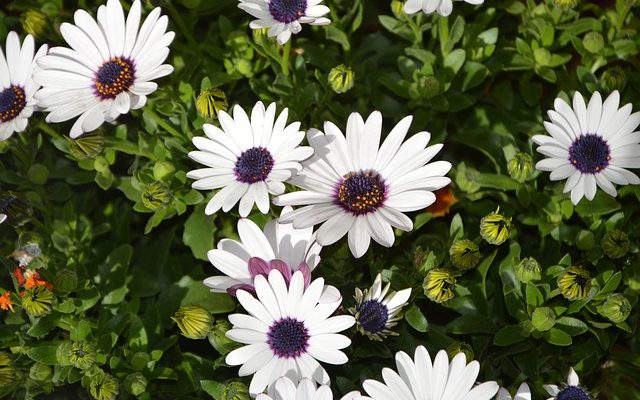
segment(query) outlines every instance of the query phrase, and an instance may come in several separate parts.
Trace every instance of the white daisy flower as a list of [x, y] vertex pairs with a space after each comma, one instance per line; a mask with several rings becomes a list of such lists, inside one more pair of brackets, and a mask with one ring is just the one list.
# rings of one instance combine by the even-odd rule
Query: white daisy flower
[[439, 351], [433, 363], [428, 352], [425, 347], [421, 346], [416, 348], [414, 361], [405, 352], [396, 353], [396, 363], [399, 373], [389, 368], [384, 368], [382, 372], [384, 383], [374, 380], [365, 380], [362, 387], [373, 400], [490, 400], [498, 391], [499, 387], [496, 382], [491, 381], [474, 386], [479, 370], [479, 363], [475, 360], [467, 365], [464, 353], [458, 353], [450, 363], [446, 351]]
[[32, 115], [37, 103], [34, 95], [40, 87], [33, 79], [33, 74], [37, 66], [34, 61], [47, 53], [47, 45], [42, 45], [34, 56], [35, 47], [34, 38], [28, 34], [21, 45], [17, 32], [10, 31], [6, 40], [6, 58], [2, 49], [0, 47], [0, 141], [8, 139], [15, 132], [21, 132], [25, 130], [30, 116]]
[[296, 34], [300, 32], [302, 28], [301, 24], [306, 23], [312, 25], [328, 25], [331, 21], [327, 18], [323, 16], [329, 13], [330, 9], [326, 6], [321, 4], [323, 0], [240, 0], [238, 7], [258, 19], [250, 22], [250, 28], [254, 29], [269, 28], [268, 33], [269, 37], [277, 37], [278, 43], [282, 45], [288, 41], [292, 34]]
[[108, 0], [107, 5], [99, 7], [96, 22], [85, 10], [77, 10], [74, 15], [75, 24], [63, 23], [60, 27], [60, 32], [71, 48], [53, 47], [48, 55], [39, 59], [37, 64], [43, 69], [35, 74], [35, 78], [44, 88], [35, 96], [48, 113], [46, 122], [57, 123], [78, 117], [70, 132], [72, 138], [96, 129], [104, 122], [113, 122], [119, 115], [128, 113], [130, 109], [140, 109], [146, 104], [146, 96], [157, 90], [157, 84], [151, 81], [173, 72], [173, 67], [164, 63], [169, 53], [169, 45], [175, 37], [174, 32], [167, 32], [168, 16], [160, 16], [160, 8], [155, 8], [141, 25], [141, 0], [133, 1], [127, 19], [119, 0]]
[[592, 400], [592, 398], [585, 389], [579, 386], [579, 377], [572, 367], [567, 378], [567, 384], [560, 388], [556, 385], [542, 385], [551, 397], [546, 400]]
[[376, 111], [371, 114], [366, 123], [358, 112], [351, 114], [348, 120], [346, 138], [338, 127], [330, 122], [325, 122], [323, 133], [316, 129], [309, 130], [307, 134], [308, 141], [314, 149], [314, 155], [303, 163], [304, 169], [289, 181], [305, 190], [282, 195], [273, 199], [275, 205], [305, 206], [282, 216], [283, 222], [292, 222], [295, 228], [304, 228], [323, 223], [316, 233], [318, 242], [324, 246], [334, 243], [348, 233], [348, 243], [353, 255], [358, 258], [367, 251], [371, 239], [388, 248], [394, 243], [395, 236], [392, 227], [411, 232], [413, 226], [412, 221], [403, 212], [422, 210], [436, 201], [433, 191], [450, 184], [450, 179], [443, 176], [451, 169], [451, 164], [445, 161], [429, 162], [442, 148], [442, 144], [426, 147], [430, 139], [429, 132], [419, 132], [403, 143], [412, 120], [411, 115], [400, 121], [389, 134], [381, 146], [382, 114]]
[[404, 11], [409, 14], [413, 14], [419, 12], [421, 9], [426, 15], [436, 12], [442, 16], [449, 16], [453, 10], [453, 1], [463, 1], [470, 4], [476, 5], [483, 4], [484, 0], [407, 0], [404, 6]]
[[531, 394], [530, 389], [527, 383], [522, 383], [519, 387], [517, 392], [513, 398], [510, 393], [504, 388], [500, 388], [495, 400], [531, 400]]
[[[292, 380], [285, 376], [278, 379], [274, 384], [270, 385], [267, 394], [259, 394], [255, 400], [333, 400], [333, 395], [329, 385], [322, 385], [318, 387], [312, 380], [306, 378], [301, 380], [297, 386]], [[360, 392], [354, 391], [342, 396], [341, 400], [353, 400], [360, 397]]]
[[[211, 288], [211, 292], [227, 292], [233, 295], [238, 288], [253, 291], [253, 280], [258, 271], [255, 267], [268, 263], [269, 270], [273, 268], [278, 269], [290, 278], [293, 272], [303, 267], [306, 282], [310, 281], [310, 272], [319, 264], [321, 247], [316, 241], [312, 228], [296, 229], [289, 223], [283, 223], [279, 220], [269, 220], [262, 231], [252, 220], [243, 218], [238, 221], [237, 227], [240, 241], [225, 238], [218, 242], [217, 249], [208, 251], [208, 258], [213, 265], [226, 276], [215, 276], [204, 279], [204, 284]], [[253, 258], [254, 265], [253, 272], [249, 265]], [[283, 212], [291, 211], [291, 207], [284, 207]], [[284, 270], [281, 266], [287, 266], [288, 273]]]
[[580, 92], [575, 93], [573, 99], [573, 108], [562, 99], [555, 99], [554, 110], [547, 111], [551, 122], [544, 122], [544, 126], [551, 136], [535, 135], [532, 140], [539, 145], [536, 151], [548, 157], [535, 165], [538, 170], [551, 171], [550, 177], [552, 181], [567, 179], [564, 188], [564, 193], [571, 192], [572, 203], [577, 205], [582, 198], [593, 199], [599, 187], [608, 194], [614, 197], [618, 194], [614, 185], [640, 184], [640, 178], [625, 168], [640, 168], [640, 132], [634, 132], [640, 121], [640, 111], [631, 115], [632, 105], [628, 104], [619, 109], [620, 94], [615, 90], [603, 103], [599, 93], [595, 91], [587, 106]]
[[253, 395], [260, 393], [269, 385], [282, 376], [287, 376], [293, 379], [309, 378], [322, 385], [328, 385], [331, 379], [317, 360], [336, 365], [345, 364], [348, 360], [347, 356], [340, 350], [350, 345], [350, 339], [343, 335], [336, 333], [351, 327], [355, 322], [353, 316], [343, 315], [330, 317], [340, 305], [341, 298], [334, 302], [318, 304], [323, 293], [324, 282], [322, 278], [315, 279], [305, 291], [303, 274], [299, 271], [294, 272], [288, 288], [283, 275], [277, 270], [272, 270], [269, 274], [268, 279], [261, 275], [256, 276], [255, 283], [257, 299], [244, 290], [237, 290], [237, 299], [249, 314], [233, 314], [228, 317], [234, 327], [225, 334], [231, 339], [248, 345], [233, 351], [227, 355], [226, 362], [230, 365], [242, 365], [239, 371], [239, 376], [253, 375], [248, 391]]
[[246, 218], [255, 203], [262, 214], [269, 212], [269, 194], [283, 194], [285, 189], [283, 182], [303, 168], [300, 162], [310, 157], [313, 152], [312, 148], [299, 145], [304, 138], [304, 132], [300, 131], [300, 121], [287, 125], [288, 109], [284, 109], [276, 119], [276, 103], [270, 104], [266, 110], [262, 102], [257, 102], [252, 111], [250, 120], [242, 107], [236, 105], [233, 110], [233, 118], [221, 110], [218, 116], [222, 129], [206, 124], [202, 127], [207, 137], [193, 137], [193, 144], [201, 151], [193, 151], [188, 154], [190, 158], [209, 167], [190, 171], [186, 176], [196, 180], [192, 185], [193, 189], [206, 190], [221, 188], [206, 205], [205, 214], [210, 215], [221, 209], [226, 213], [239, 202], [239, 214]]
[[363, 334], [374, 340], [380, 341], [390, 335], [398, 335], [389, 329], [394, 327], [400, 319], [398, 315], [409, 299], [411, 292], [411, 288], [404, 289], [398, 292], [389, 292], [390, 282], [383, 289], [381, 274], [377, 274], [373, 284], [370, 289], [365, 289], [364, 293], [358, 288], [355, 289], [355, 294], [356, 306], [348, 310], [355, 315], [357, 329]]

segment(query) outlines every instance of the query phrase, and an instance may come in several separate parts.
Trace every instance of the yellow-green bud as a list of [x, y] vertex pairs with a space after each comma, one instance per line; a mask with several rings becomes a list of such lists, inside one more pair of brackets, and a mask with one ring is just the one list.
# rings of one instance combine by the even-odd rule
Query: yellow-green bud
[[468, 343], [461, 341], [456, 341], [451, 344], [445, 349], [450, 359], [453, 359], [458, 353], [462, 353], [466, 356], [467, 363], [471, 362], [474, 358], [474, 353], [472, 347]]
[[521, 183], [531, 179], [534, 171], [534, 162], [532, 157], [530, 154], [522, 152], [518, 152], [508, 161], [507, 166], [508, 172], [511, 178]]
[[628, 299], [623, 294], [617, 293], [608, 296], [606, 301], [597, 308], [599, 313], [614, 323], [620, 323], [625, 321], [630, 315], [632, 307]]
[[432, 269], [427, 274], [423, 282], [423, 286], [424, 294], [431, 300], [438, 303], [442, 303], [455, 297], [455, 290], [456, 278], [452, 271], [445, 269]]
[[590, 275], [588, 271], [580, 267], [572, 266], [565, 269], [565, 270], [558, 278], [558, 286], [563, 296], [570, 301], [587, 298], [592, 286]]
[[615, 229], [610, 231], [605, 234], [601, 241], [601, 247], [603, 251], [606, 256], [612, 259], [616, 259], [624, 257], [628, 253], [630, 246], [630, 242], [627, 234], [621, 230]]
[[511, 219], [500, 214], [499, 213], [499, 206], [496, 211], [482, 218], [480, 222], [480, 234], [484, 240], [493, 245], [499, 245], [505, 242], [509, 237], [511, 229]]
[[181, 306], [171, 319], [177, 324], [182, 335], [191, 339], [203, 339], [208, 335], [212, 328], [213, 318], [210, 312], [201, 306], [193, 305], [189, 306]]
[[68, 269], [60, 269], [56, 274], [54, 281], [54, 287], [56, 291], [63, 293], [69, 293], [76, 289], [78, 281], [77, 275], [75, 271]]
[[579, 4], [579, 0], [555, 0], [555, 4], [559, 7], [564, 8], [574, 8]]
[[124, 381], [124, 386], [127, 391], [131, 394], [135, 396], [139, 396], [140, 394], [144, 393], [148, 384], [147, 380], [143, 374], [139, 372], [134, 372], [136, 373], [128, 374]]
[[240, 346], [240, 344], [230, 339], [226, 336], [226, 332], [231, 329], [231, 324], [226, 320], [219, 319], [221, 320], [216, 320], [212, 330], [207, 336], [209, 341], [216, 351], [222, 355], [225, 355], [232, 351]]
[[2, 388], [13, 385], [15, 382], [15, 376], [16, 376], [14, 364], [12, 359], [8, 353], [4, 352], [0, 352], [0, 388]]
[[84, 370], [89, 368], [94, 365], [96, 358], [96, 351], [94, 347], [90, 344], [85, 342], [74, 342], [71, 346], [69, 354], [69, 358], [70, 364], [77, 368]]
[[259, 29], [252, 29], [252, 35], [254, 42], [255, 42], [259, 44], [264, 44], [264, 40], [268, 40], [268, 32], [269, 28], [261, 28]]
[[244, 383], [237, 381], [233, 381], [226, 384], [224, 388], [223, 393], [222, 400], [247, 400], [250, 398], [248, 388]]
[[94, 159], [103, 152], [105, 146], [104, 139], [104, 135], [100, 129], [89, 133], [86, 133], [75, 139], [68, 139], [69, 145], [69, 151], [72, 156], [79, 160], [83, 160]]
[[210, 88], [202, 91], [196, 99], [196, 109], [201, 116], [205, 118], [215, 118], [220, 111], [228, 111], [228, 101], [225, 92], [218, 88]]
[[95, 400], [115, 400], [119, 392], [118, 383], [117, 379], [111, 375], [103, 372], [92, 375], [89, 386], [90, 390], [89, 389], [90, 393]]
[[151, 210], [158, 210], [163, 208], [171, 202], [172, 198], [172, 193], [169, 189], [164, 183], [160, 182], [154, 182], [147, 185], [144, 190], [141, 196], [143, 205]]
[[52, 368], [50, 366], [37, 362], [32, 365], [29, 371], [29, 378], [35, 381], [42, 382], [49, 381], [49, 380], [53, 374]]
[[46, 15], [38, 10], [34, 9], [30, 9], [21, 15], [21, 20], [22, 26], [25, 32], [35, 37], [42, 37], [45, 32], [46, 32], [48, 27], [48, 23]]
[[477, 244], [470, 240], [467, 239], [455, 240], [449, 251], [452, 263], [457, 267], [464, 270], [468, 270], [476, 267], [482, 256], [480, 252]]
[[538, 261], [531, 257], [529, 257], [524, 259], [516, 266], [515, 270], [516, 278], [522, 283], [527, 283], [541, 279], [541, 267]]
[[30, 218], [33, 213], [33, 209], [14, 192], [12, 191], [4, 191], [0, 193], [0, 213], [7, 215], [8, 222], [16, 226], [24, 225]]
[[34, 317], [40, 317], [49, 314], [52, 308], [52, 305], [55, 299], [53, 294], [49, 289], [44, 286], [37, 286], [24, 290], [22, 297], [22, 306], [28, 314]]
[[393, 0], [391, 3], [391, 10], [396, 19], [402, 20], [406, 17], [406, 13], [404, 11], [404, 2], [399, 0]]
[[544, 332], [550, 330], [555, 325], [556, 321], [556, 316], [552, 309], [548, 307], [538, 307], [533, 311], [531, 321], [534, 328], [540, 332]]
[[625, 72], [620, 66], [615, 66], [604, 71], [599, 80], [600, 84], [605, 92], [612, 92], [616, 90], [623, 91], [627, 84], [627, 77]]
[[350, 90], [354, 85], [355, 74], [352, 69], [342, 64], [336, 67], [332, 68], [328, 76], [328, 82], [334, 92], [339, 93], [344, 93]]

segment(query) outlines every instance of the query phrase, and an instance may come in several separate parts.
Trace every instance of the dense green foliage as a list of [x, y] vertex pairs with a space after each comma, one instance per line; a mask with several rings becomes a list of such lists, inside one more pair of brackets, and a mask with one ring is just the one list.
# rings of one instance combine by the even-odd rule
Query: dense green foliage
[[[23, 311], [19, 296], [13, 297], [14, 312], [1, 311], [0, 348], [11, 359], [0, 364], [0, 394], [7, 398], [88, 398], [95, 381], [116, 378], [121, 398], [160, 399], [223, 399], [223, 385], [237, 379], [237, 369], [225, 366], [224, 355], [234, 346], [223, 338], [227, 314], [240, 307], [227, 294], [212, 294], [200, 282], [214, 272], [205, 255], [219, 239], [236, 236], [237, 209], [207, 217], [202, 210], [212, 193], [193, 191], [185, 173], [197, 167], [186, 155], [204, 123], [218, 123], [198, 114], [195, 101], [202, 89], [219, 88], [217, 107], [226, 108], [225, 100], [248, 109], [258, 100], [276, 102], [307, 130], [329, 120], [344, 128], [349, 113], [383, 112], [385, 133], [405, 115], [415, 115], [410, 133], [428, 130], [434, 143], [445, 143], [440, 157], [453, 163], [451, 190], [459, 200], [443, 218], [427, 212], [413, 213], [414, 232], [397, 234], [393, 248], [373, 245], [362, 259], [353, 259], [344, 240], [322, 250], [322, 264], [313, 272], [341, 290], [344, 310], [353, 306], [354, 287], [367, 288], [379, 271], [394, 289], [414, 288], [396, 337], [375, 343], [352, 329], [348, 365], [328, 368], [335, 394], [360, 388], [364, 378], [379, 378], [381, 368], [393, 365], [393, 353], [423, 344], [432, 350], [468, 343], [481, 364], [480, 380], [495, 380], [512, 389], [524, 379], [531, 384], [535, 398], [544, 398], [541, 384], [564, 382], [568, 368], [574, 365], [584, 383], [599, 399], [640, 400], [640, 343], [637, 338], [640, 282], [640, 187], [621, 187], [617, 199], [600, 192], [592, 203], [584, 200], [576, 207], [546, 173], [516, 171], [515, 154], [520, 151], [540, 160], [529, 137], [544, 132], [542, 123], [557, 96], [568, 100], [575, 90], [587, 97], [596, 89], [605, 95], [618, 88], [623, 102], [640, 106], [638, 17], [632, 0], [583, 2], [570, 9], [550, 1], [490, 0], [478, 8], [459, 1], [450, 17], [405, 15], [398, 0], [325, 0], [333, 23], [327, 27], [308, 27], [284, 46], [248, 28], [249, 15], [238, 9], [236, 0], [145, 0], [146, 11], [160, 4], [177, 34], [169, 60], [176, 72], [162, 79], [143, 110], [134, 111], [75, 142], [67, 137], [71, 123], [47, 125], [42, 114], [32, 116], [27, 130], [0, 144], [0, 190], [13, 192], [33, 209], [31, 217], [0, 225], [1, 286], [4, 290], [21, 291], [13, 274], [16, 264], [11, 252], [36, 240], [43, 252], [34, 262], [43, 279], [53, 283], [53, 308], [36, 317]], [[38, 9], [47, 18], [35, 35], [37, 44], [64, 45], [58, 29], [79, 7], [94, 13], [101, 0], [8, 0], [0, 5], [0, 43], [12, 29], [24, 36], [25, 11]], [[476, 268], [458, 271], [454, 299], [439, 304], [426, 298], [422, 286], [429, 269], [453, 267], [449, 250], [455, 238], [475, 240], [482, 255]], [[214, 314], [215, 327], [208, 339], [196, 341], [182, 337], [172, 317], [180, 305], [201, 305]], [[588, 298], [571, 302], [559, 293], [558, 278], [569, 266], [582, 266], [594, 280]], [[479, 220], [498, 208], [512, 220], [509, 239], [497, 246], [480, 239]], [[604, 252], [607, 233], [615, 229], [626, 232], [631, 248], [617, 259]], [[352, 69], [354, 86], [345, 93], [335, 93], [327, 76], [341, 63]], [[529, 256], [541, 264], [541, 278], [525, 284], [518, 279], [518, 264]], [[623, 294], [632, 307], [629, 318], [618, 319], [607, 301], [615, 293]], [[72, 359], [70, 347], [82, 345], [93, 358], [86, 364]], [[260, 225], [281, 212], [273, 205], [271, 218], [256, 211], [250, 217]]]

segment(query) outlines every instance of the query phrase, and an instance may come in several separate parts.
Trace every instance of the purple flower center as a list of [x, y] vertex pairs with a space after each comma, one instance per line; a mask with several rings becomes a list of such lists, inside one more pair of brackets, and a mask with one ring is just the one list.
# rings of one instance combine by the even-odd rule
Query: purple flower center
[[556, 400], [591, 400], [591, 397], [582, 389], [576, 386], [568, 386], [561, 391], [556, 395]]
[[384, 182], [377, 172], [369, 171], [359, 171], [361, 172], [347, 174], [339, 184], [336, 191], [336, 204], [355, 215], [363, 215], [375, 211], [383, 204], [386, 188]]
[[569, 149], [569, 160], [580, 172], [588, 174], [594, 174], [599, 172], [606, 168], [611, 160], [609, 147], [607, 143], [601, 136], [593, 134], [580, 135], [574, 142]]
[[24, 90], [18, 86], [13, 85], [0, 91], [0, 122], [7, 122], [17, 117], [26, 105], [26, 96]]
[[115, 57], [103, 64], [95, 75], [95, 85], [96, 95], [103, 100], [108, 99], [113, 99], [119, 94], [128, 90], [133, 85], [135, 78], [135, 68], [132, 62], [125, 58], [119, 57]]
[[270, 328], [267, 334], [268, 338], [267, 342], [275, 355], [280, 358], [298, 358], [307, 351], [309, 336], [308, 331], [303, 322], [291, 317], [286, 317], [274, 323]]
[[307, 7], [307, 0], [271, 0], [269, 3], [269, 11], [274, 19], [279, 22], [286, 23], [290, 23], [296, 21], [305, 15]]
[[274, 165], [274, 160], [269, 151], [262, 147], [253, 147], [243, 152], [237, 160], [235, 165], [234, 172], [238, 181], [250, 184], [266, 180]]
[[362, 303], [357, 309], [357, 322], [363, 329], [370, 333], [375, 334], [382, 332], [385, 328], [389, 316], [387, 306], [376, 300], [369, 300]]

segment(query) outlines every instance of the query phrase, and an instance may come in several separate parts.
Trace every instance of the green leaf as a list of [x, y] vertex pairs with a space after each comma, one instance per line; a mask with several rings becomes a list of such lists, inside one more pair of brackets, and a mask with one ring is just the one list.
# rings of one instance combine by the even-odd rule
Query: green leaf
[[201, 380], [200, 383], [202, 389], [215, 400], [223, 400], [223, 393], [225, 385], [219, 382], [211, 380]]
[[527, 304], [534, 307], [538, 307], [544, 304], [545, 299], [542, 293], [535, 284], [531, 283], [527, 283], [526, 288], [526, 298]]
[[341, 45], [344, 51], [350, 51], [350, 45], [349, 40], [347, 36], [343, 31], [339, 29], [333, 24], [327, 26], [327, 29], [325, 29], [326, 34], [326, 38], [335, 42]]
[[575, 207], [575, 211], [582, 217], [594, 217], [609, 214], [619, 210], [621, 207], [620, 203], [614, 198], [599, 190], [592, 201], [588, 201], [584, 197], [581, 202]]
[[207, 252], [214, 248], [214, 235], [216, 228], [214, 224], [215, 216], [207, 216], [204, 212], [205, 205], [197, 206], [184, 224], [183, 239], [184, 244], [190, 248], [194, 257], [201, 260], [208, 260], [207, 256]]
[[556, 319], [556, 326], [561, 329], [565, 332], [572, 336], [576, 336], [585, 333], [588, 329], [588, 325], [579, 319], [571, 317], [564, 316]]
[[555, 327], [550, 330], [546, 332], [544, 332], [543, 337], [548, 343], [558, 346], [570, 346], [573, 342], [571, 336], [567, 333], [560, 329]]
[[405, 313], [405, 318], [409, 325], [415, 329], [420, 332], [428, 332], [429, 326], [428, 322], [426, 318], [420, 309], [414, 304], [412, 304]]
[[499, 330], [494, 337], [493, 343], [498, 346], [509, 346], [514, 344], [525, 340], [527, 336], [523, 329], [518, 325], [507, 325]]
[[59, 365], [56, 354], [57, 353], [58, 345], [43, 345], [45, 346], [36, 347], [29, 349], [26, 353], [27, 356], [34, 361], [39, 362], [43, 364], [50, 365]]

